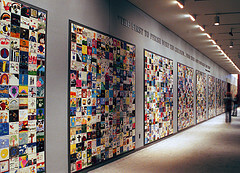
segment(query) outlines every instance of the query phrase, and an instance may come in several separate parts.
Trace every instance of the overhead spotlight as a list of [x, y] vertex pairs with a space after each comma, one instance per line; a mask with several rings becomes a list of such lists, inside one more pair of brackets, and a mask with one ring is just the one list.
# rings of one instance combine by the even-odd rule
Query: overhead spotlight
[[184, 7], [184, 0], [177, 0], [178, 7], [179, 6], [182, 10]]
[[197, 20], [196, 19], [196, 15], [189, 15], [190, 19], [193, 21]]
[[229, 35], [233, 36], [232, 27], [231, 30], [229, 33]]
[[230, 44], [229, 48], [233, 48], [233, 41], [231, 41]]
[[207, 37], [210, 38], [211, 38], [212, 34], [210, 33], [211, 34], [206, 33]]
[[213, 44], [216, 44], [216, 41], [212, 40], [211, 40]]
[[220, 25], [220, 20], [219, 16], [216, 15], [214, 18], [214, 25], [216, 26]]
[[200, 30], [203, 31], [205, 30], [205, 26], [201, 26], [199, 25]]

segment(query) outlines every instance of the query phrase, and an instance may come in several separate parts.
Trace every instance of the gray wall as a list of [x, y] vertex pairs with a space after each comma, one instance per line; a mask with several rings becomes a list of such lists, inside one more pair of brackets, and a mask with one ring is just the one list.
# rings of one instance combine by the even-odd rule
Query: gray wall
[[[52, 173], [66, 173], [68, 169], [67, 119], [68, 81], [68, 23], [70, 19], [98, 30], [109, 34], [136, 45], [136, 134], [136, 148], [143, 146], [143, 111], [144, 107], [143, 102], [143, 71], [144, 67], [143, 56], [143, 48], [147, 49], [174, 60], [174, 122], [175, 126], [174, 131], [176, 133], [177, 102], [177, 61], [196, 69], [205, 72], [204, 67], [149, 39], [120, 24], [119, 16], [123, 17], [146, 29], [165, 40], [211, 66], [211, 73], [206, 72], [225, 81], [228, 73], [176, 35], [150, 17], [134, 6], [125, 0], [74, 0], [24, 0], [26, 2], [44, 9], [48, 10], [47, 61], [47, 66], [46, 71], [47, 75], [46, 88], [46, 129], [47, 133], [46, 138], [46, 152], [47, 158], [46, 162], [47, 172]], [[141, 139], [137, 138], [141, 133]]]

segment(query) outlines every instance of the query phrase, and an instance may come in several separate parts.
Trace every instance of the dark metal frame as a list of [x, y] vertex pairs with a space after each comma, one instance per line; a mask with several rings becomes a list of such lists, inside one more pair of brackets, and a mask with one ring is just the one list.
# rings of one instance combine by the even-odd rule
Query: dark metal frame
[[[179, 98], [178, 83], [179, 80], [178, 73], [177, 73], [177, 132], [182, 131], [189, 128], [194, 126], [194, 124], [180, 130], [179, 131], [178, 123], [179, 119], [178, 121], [178, 116], [179, 102], [178, 103]], [[177, 62], [177, 72], [178, 72], [178, 65], [180, 64], [192, 69], [193, 69], [193, 73], [194, 71], [194, 68], [191, 67], [186, 65], [179, 62]], [[194, 80], [194, 73], [193, 74], [193, 78]], [[193, 104], [193, 109], [195, 109], [194, 106]], [[193, 80], [193, 85], [194, 85], [194, 81]], [[193, 97], [194, 99], [194, 96]], [[194, 110], [193, 111], [194, 113]]]
[[[207, 76], [208, 80], [208, 99], [209, 97], [209, 85], [210, 87], [209, 81], [209, 77], [213, 77], [214, 79], [214, 83], [215, 87], [214, 91], [215, 99], [214, 103], [215, 101], [215, 108], [216, 106], [216, 80], [217, 78], [215, 76], [208, 74], [208, 78]], [[215, 110], [215, 115], [211, 117], [209, 117], [209, 98], [208, 100], [208, 119], [209, 119], [213, 118], [217, 116], [216, 111], [216, 107]]]
[[[223, 101], [224, 97], [224, 95], [222, 95], [222, 91], [221, 91], [223, 88], [223, 83], [227, 82], [226, 81], [219, 79], [217, 79], [221, 81], [221, 87], [220, 91], [221, 99], [221, 109], [224, 109], [224, 111], [221, 111], [221, 113], [217, 114], [217, 108], [216, 111], [216, 115], [214, 117], [218, 116], [225, 113], [224, 103], [224, 99]], [[217, 103], [217, 98], [215, 99], [216, 101], [216, 105]], [[216, 93], [217, 95], [217, 92]]]
[[[144, 146], [146, 146], [150, 144], [152, 144], [156, 142], [159, 142], [161, 140], [174, 134], [175, 133], [169, 134], [170, 135], [164, 137], [151, 142], [145, 144], [145, 105], [146, 107], [145, 102], [145, 57], [146, 59], [145, 54], [145, 52], [149, 52], [153, 54], [157, 55], [166, 59], [173, 61], [173, 60], [164, 56], [158, 54], [154, 52], [147, 49], [143, 49], [143, 53], [144, 57], [143, 59], [144, 63], [143, 78], [143, 87], [144, 85], [143, 89], [144, 87], [143, 100], [144, 109], [143, 112], [143, 134], [144, 132], [143, 137], [143, 142]], [[174, 72], [174, 69], [173, 70]]]
[[19, 0], [11, 0], [14, 2], [18, 3], [34, 8], [34, 9], [39, 10], [46, 13], [46, 20], [45, 37], [45, 73], [44, 78], [43, 76], [45, 82], [44, 85], [44, 109], [45, 113], [44, 118], [44, 163], [45, 171], [47, 171], [46, 168], [47, 163], [46, 160], [47, 162], [46, 155], [46, 133], [47, 135], [46, 130], [47, 132], [46, 123], [47, 123], [46, 118], [46, 99], [47, 101], [46, 86], [47, 86], [46, 83], [47, 66], [47, 34], [48, 18], [48, 11], [44, 9], [23, 1]]
[[[207, 75], [207, 74], [199, 70], [196, 70], [195, 79], [196, 77], [195, 89], [196, 97], [195, 95], [196, 101], [196, 108], [195, 106], [196, 112], [196, 124], [198, 124], [207, 120], [208, 120], [208, 116], [207, 119], [200, 122], [197, 122], [198, 118], [197, 113], [197, 73], [201, 73], [205, 75], [206, 79], [206, 82], [207, 82]], [[207, 116], [207, 101], [206, 103], [206, 108], [205, 106], [206, 114]], [[205, 93], [207, 99], [207, 92], [206, 94], [207, 90], [208, 89], [206, 88], [205, 92]], [[208, 83], [206, 83], [206, 86], [207, 87], [207, 84]]]
[[[217, 105], [217, 86], [219, 80], [220, 82], [220, 96], [221, 98], [222, 92], [221, 94], [222, 84], [222, 80], [218, 78], [216, 78], [216, 116], [220, 115], [223, 113], [218, 114]], [[221, 102], [220, 105], [221, 108], [222, 104], [221, 106], [222, 102], [222, 101], [220, 97], [220, 102]]]

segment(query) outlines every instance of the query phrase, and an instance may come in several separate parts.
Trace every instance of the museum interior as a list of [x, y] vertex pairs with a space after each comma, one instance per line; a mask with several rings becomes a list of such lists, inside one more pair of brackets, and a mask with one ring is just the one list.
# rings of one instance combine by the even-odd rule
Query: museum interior
[[231, 0], [72, 0], [0, 0], [0, 152], [0, 173], [76, 173], [81, 172], [104, 173], [165, 173], [240, 172], [240, 111], [238, 107], [240, 100], [240, 1]]

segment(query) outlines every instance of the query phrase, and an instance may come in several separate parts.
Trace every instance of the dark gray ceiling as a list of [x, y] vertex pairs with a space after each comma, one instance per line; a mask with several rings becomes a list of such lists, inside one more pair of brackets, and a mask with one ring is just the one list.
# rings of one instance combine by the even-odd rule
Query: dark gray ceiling
[[[213, 40], [215, 40], [220, 47], [228, 56], [232, 60], [236, 66], [240, 69], [240, 58], [238, 58], [240, 55], [240, 0], [185, 0], [184, 8], [182, 9], [179, 8], [175, 0], [128, 0], [133, 4], [174, 32], [189, 43], [222, 67], [230, 73], [235, 74], [239, 72], [234, 66], [220, 50], [211, 41], [206, 35], [206, 33], [211, 34]], [[218, 14], [220, 21], [220, 25], [215, 27], [214, 22], [214, 17]], [[189, 14], [196, 15], [196, 21], [194, 22], [189, 19]], [[198, 24], [206, 28], [204, 32], [199, 29]], [[233, 48], [229, 48], [231, 40], [233, 43]], [[228, 33], [232, 30], [233, 36]]]

